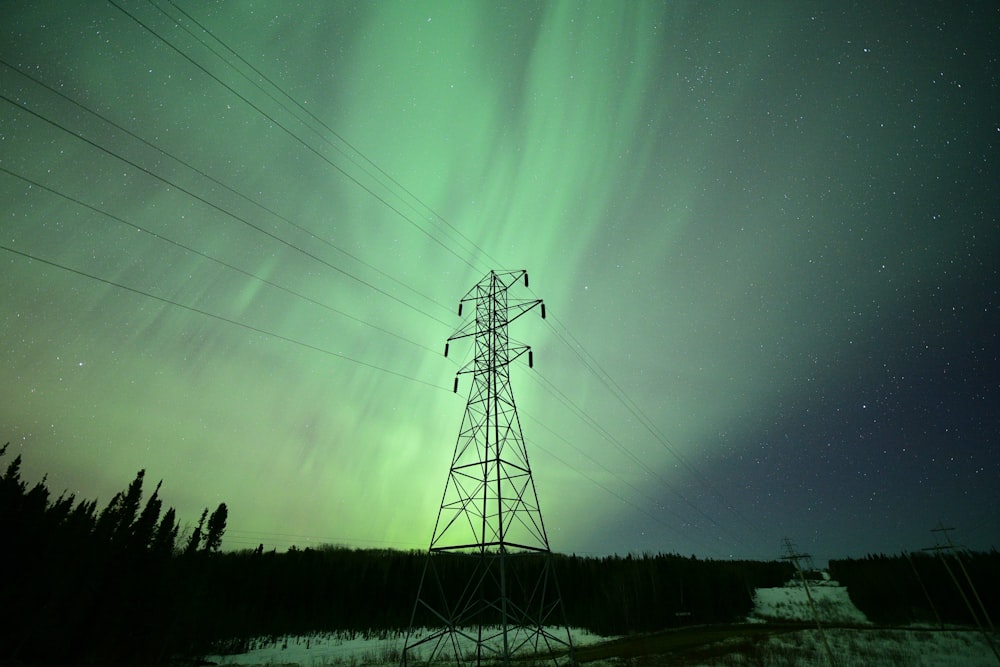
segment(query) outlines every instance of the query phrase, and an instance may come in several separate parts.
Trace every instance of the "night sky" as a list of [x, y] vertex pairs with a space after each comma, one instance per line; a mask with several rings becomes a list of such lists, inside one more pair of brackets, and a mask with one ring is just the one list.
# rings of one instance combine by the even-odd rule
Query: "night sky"
[[427, 548], [471, 383], [466, 375], [452, 393], [453, 376], [471, 352], [468, 343], [443, 344], [460, 325], [457, 301], [490, 270], [528, 269], [531, 288], [512, 287], [511, 298], [544, 298], [547, 319], [533, 311], [512, 325], [511, 337], [533, 346], [534, 368], [519, 361], [510, 373], [552, 550], [580, 554], [671, 552], [716, 558], [779, 558], [784, 536], [819, 560], [932, 547], [938, 522], [955, 529], [951, 539], [978, 550], [1000, 545], [1000, 237], [997, 157], [1000, 140], [1000, 11], [995, 3], [639, 2], [204, 2], [160, 0], [73, 3], [0, 1], [0, 387], [0, 440], [24, 456], [24, 477], [105, 503], [143, 468], [186, 523], [222, 501], [230, 508], [225, 549], [335, 543], [360, 547]]

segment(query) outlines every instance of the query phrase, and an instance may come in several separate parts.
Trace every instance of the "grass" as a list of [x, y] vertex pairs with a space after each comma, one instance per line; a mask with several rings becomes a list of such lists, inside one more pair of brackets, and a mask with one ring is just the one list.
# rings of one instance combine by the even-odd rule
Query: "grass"
[[[693, 626], [625, 637], [577, 647], [574, 651], [575, 660], [586, 667], [664, 667], [668, 665], [683, 667], [828, 667], [829, 663], [815, 627], [810, 624], [783, 622]], [[825, 631], [838, 667], [910, 667], [916, 665], [942, 667], [996, 666], [997, 662], [980, 634], [966, 629], [906, 628], [870, 626], [825, 627]], [[265, 667], [397, 667], [401, 656], [398, 641], [382, 641], [338, 656], [325, 655], [299, 656], [300, 663], [291, 662], [292, 655], [263, 657], [257, 666]], [[551, 667], [554, 663], [549, 659], [526, 655], [514, 660], [516, 667]], [[267, 643], [288, 649], [292, 644], [309, 646], [310, 637], [271, 638]], [[325, 639], [344, 641], [347, 637], [325, 635]], [[420, 656], [412, 655], [414, 663], [420, 663]], [[314, 642], [324, 638], [316, 635]]]
[[583, 663], [613, 659], [626, 660], [661, 655], [721, 654], [776, 634], [801, 630], [807, 626], [800, 624], [730, 624], [726, 625], [693, 626], [640, 635], [634, 635], [599, 644], [579, 648], [574, 651], [578, 662]]
[[[829, 663], [816, 630], [805, 624], [738, 625], [690, 627], [645, 635], [636, 635], [578, 649], [576, 655], [578, 662], [628, 667], [657, 667], [669, 665], [683, 667], [826, 667]], [[966, 667], [998, 664], [979, 634], [970, 630], [905, 629], [868, 626], [831, 628], [825, 629], [838, 667], [907, 667], [923, 665]]]

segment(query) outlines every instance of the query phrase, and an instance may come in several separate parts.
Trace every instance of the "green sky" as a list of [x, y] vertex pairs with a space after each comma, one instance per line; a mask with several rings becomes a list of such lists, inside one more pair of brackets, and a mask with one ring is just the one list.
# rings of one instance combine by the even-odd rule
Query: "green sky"
[[444, 340], [458, 327], [457, 300], [490, 269], [528, 269], [532, 286], [511, 296], [545, 299], [549, 317], [518, 319], [511, 336], [534, 347], [535, 366], [513, 369], [514, 389], [553, 550], [583, 553], [676, 551], [714, 557], [776, 557], [786, 534], [822, 558], [925, 546], [938, 519], [953, 522], [972, 547], [995, 545], [998, 528], [997, 202], [996, 9], [989, 4], [845, 6], [834, 3], [516, 3], [499, 8], [488, 2], [157, 2], [1, 3], [0, 228], [3, 241], [0, 435], [50, 487], [106, 501], [142, 468], [187, 521], [223, 500], [230, 507], [229, 548], [334, 542], [367, 547], [427, 547], [470, 384], [450, 392], [465, 346], [443, 358]]

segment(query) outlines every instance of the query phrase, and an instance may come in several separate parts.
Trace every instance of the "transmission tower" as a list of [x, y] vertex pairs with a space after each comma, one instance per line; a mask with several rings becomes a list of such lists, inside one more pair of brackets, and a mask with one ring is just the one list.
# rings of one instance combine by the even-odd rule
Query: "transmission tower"
[[402, 665], [447, 661], [459, 664], [509, 664], [513, 656], [528, 656], [558, 665], [572, 662], [572, 642], [552, 565], [553, 561], [510, 383], [509, 364], [526, 354], [531, 366], [531, 347], [513, 342], [508, 335], [508, 324], [539, 305], [542, 317], [546, 316], [542, 300], [508, 300], [508, 289], [520, 280], [529, 285], [526, 271], [490, 272], [459, 301], [459, 316], [465, 303], [474, 303], [474, 316], [446, 341], [445, 356], [452, 341], [474, 337], [474, 356], [455, 377], [455, 392], [458, 388], [458, 375], [472, 374], [472, 383], [402, 654]]
[[[995, 629], [986, 609], [963, 563], [956, 550], [956, 546], [947, 534], [956, 528], [946, 527], [940, 522], [931, 532], [943, 535], [948, 545], [938, 544], [934, 547], [923, 549], [927, 551], [933, 551], [938, 554], [945, 569], [955, 585], [970, 614], [996, 658], [1000, 663], [1000, 653], [991, 636], [995, 634]], [[952, 570], [944, 556], [944, 551], [950, 551], [965, 577], [966, 581], [978, 604], [982, 616], [982, 620], [969, 599], [962, 585]], [[988, 630], [983, 624], [983, 619], [988, 626]]]
[[786, 556], [782, 557], [783, 560], [789, 560], [793, 565], [797, 574], [799, 577], [824, 648], [831, 667], [836, 667], [836, 662], [819, 619], [819, 615], [811, 594], [810, 589], [800, 564], [800, 560], [805, 560], [811, 564], [811, 555], [797, 552], [795, 547], [790, 538], [786, 537], [784, 540], [787, 552]]

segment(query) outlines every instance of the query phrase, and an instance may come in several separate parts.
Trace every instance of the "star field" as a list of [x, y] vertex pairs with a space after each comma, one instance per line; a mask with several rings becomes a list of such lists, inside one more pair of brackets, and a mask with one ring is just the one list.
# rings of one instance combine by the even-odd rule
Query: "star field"
[[24, 471], [59, 489], [106, 501], [143, 467], [183, 518], [224, 500], [231, 510], [226, 548], [335, 542], [364, 547], [427, 547], [469, 386], [450, 391], [465, 348], [442, 357], [445, 339], [461, 325], [456, 302], [490, 269], [528, 269], [532, 288], [514, 296], [545, 299], [549, 317], [518, 319], [511, 336], [533, 346], [535, 368], [515, 367], [512, 381], [552, 549], [575, 553], [677, 552], [708, 557], [775, 558], [786, 535], [819, 559], [929, 547], [938, 521], [955, 526], [954, 539], [979, 550], [994, 547], [1000, 534], [998, 223], [998, 9], [990, 3], [707, 5], [700, 3], [324, 3], [294, 2], [3, 3], [0, 30], [0, 296], [1, 439], [24, 456]]

